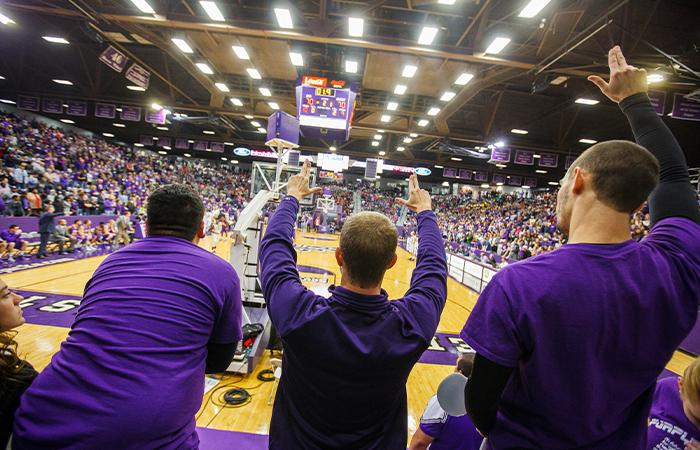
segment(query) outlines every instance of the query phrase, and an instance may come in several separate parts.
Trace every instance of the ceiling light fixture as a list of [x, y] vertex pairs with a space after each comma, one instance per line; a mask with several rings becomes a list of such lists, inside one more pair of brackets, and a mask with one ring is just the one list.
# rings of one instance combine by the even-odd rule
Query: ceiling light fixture
[[597, 140], [595, 140], [587, 138], [586, 138], [579, 139], [578, 143], [589, 144], [593, 144], [597, 143]]
[[264, 87], [260, 87], [259, 90], [260, 93], [264, 96], [271, 96], [272, 94], [269, 88]]
[[434, 107], [432, 107], [428, 110], [427, 114], [430, 116], [435, 116], [440, 112], [440, 108]]
[[428, 26], [424, 26], [419, 36], [418, 40], [418, 44], [423, 45], [431, 45], [438, 33], [438, 28]]
[[387, 110], [394, 111], [398, 108], [398, 103], [392, 101], [387, 104]]
[[73, 85], [73, 83], [72, 82], [68, 80], [58, 79], [53, 79], [52, 81], [58, 84], [65, 85]]
[[521, 11], [518, 15], [518, 17], [525, 18], [532, 18], [538, 15], [540, 12], [551, 0], [531, 0]]
[[348, 32], [349, 36], [354, 37], [363, 37], [364, 19], [353, 17], [348, 17]]
[[441, 101], [446, 102], [447, 102], [453, 99], [456, 95], [456, 93], [449, 91], [445, 91], [440, 98]]
[[384, 123], [392, 121], [391, 120], [391, 116], [385, 114], [380, 117], [381, 122], [385, 122]]
[[232, 98], [231, 97], [230, 102], [234, 105], [239, 107], [244, 105], [243, 104], [241, 100], [237, 98]]
[[511, 42], [511, 38], [500, 37], [496, 37], [492, 42], [487, 48], [484, 53], [487, 54], [498, 54]]
[[210, 75], [214, 73], [210, 66], [208, 64], [204, 63], [196, 63], [195, 65], [197, 66], [202, 73]]
[[200, 4], [210, 18], [215, 21], [226, 21], [223, 15], [214, 1], [199, 1]]
[[468, 82], [474, 78], [474, 75], [470, 73], [461, 73], [455, 81], [454, 84], [461, 85], [466, 85]]
[[275, 8], [274, 11], [277, 20], [280, 27], [283, 28], [289, 29], [293, 28], [293, 23], [290, 11], [284, 8]]
[[250, 59], [249, 55], [244, 47], [240, 46], [232, 46], [232, 49], [238, 58], [242, 60], [248, 60]]
[[190, 45], [183, 39], [179, 38], [171, 38], [171, 41], [184, 53], [191, 54], [194, 52]]
[[46, 36], [42, 36], [43, 39], [51, 43], [61, 44], [68, 45], [69, 41], [64, 38], [60, 37]]
[[407, 86], [405, 85], [398, 84], [395, 86], [394, 93], [394, 94], [399, 95], [403, 95], [405, 94], [407, 90]]
[[203, 134], [211, 135], [215, 135], [216, 133], [214, 131], [208, 130], [203, 130]]
[[577, 98], [575, 101], [575, 103], [579, 104], [590, 105], [595, 105], [599, 103], [599, 101], [594, 99], [582, 98]]
[[151, 6], [144, 0], [131, 0], [132, 3], [142, 12], [149, 14], [155, 14], [155, 12]]
[[517, 129], [511, 129], [511, 133], [516, 134], [524, 135], [528, 134], [528, 132], [527, 130]]
[[345, 63], [345, 71], [349, 73], [357, 73], [358, 69], [358, 62], [353, 60], [346, 60]]
[[279, 103], [273, 102], [268, 102], [268, 106], [269, 105], [271, 109], [275, 110], [279, 110], [280, 108], [278, 104]]
[[143, 87], [134, 85], [126, 85], [127, 89], [134, 91], [142, 92], [146, 90]]
[[290, 52], [289, 54], [290, 58], [291, 61], [294, 66], [304, 66], [303, 57], [301, 53], [294, 52]]
[[60, 119], [61, 122], [68, 124], [74, 124], [76, 123], [72, 120], [68, 119]]
[[417, 71], [417, 66], [409, 64], [408, 64], [403, 67], [402, 74], [401, 76], [405, 78], [410, 78], [414, 77]]
[[222, 92], [228, 92], [230, 91], [227, 85], [223, 83], [217, 82], [219, 83], [215, 83], [215, 86]]
[[417, 122], [418, 126], [423, 127], [427, 126], [429, 122], [430, 121], [426, 119], [422, 119]]
[[249, 75], [252, 79], [260, 79], [262, 78], [261, 75], [257, 69], [253, 68], [247, 68], [246, 70]]

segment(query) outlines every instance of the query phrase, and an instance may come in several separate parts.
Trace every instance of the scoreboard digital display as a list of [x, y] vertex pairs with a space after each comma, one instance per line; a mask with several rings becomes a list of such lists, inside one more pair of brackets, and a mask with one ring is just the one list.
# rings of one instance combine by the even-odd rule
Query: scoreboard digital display
[[345, 89], [321, 88], [310, 86], [301, 86], [301, 98], [298, 107], [298, 115], [300, 126], [306, 126], [338, 130], [348, 130], [351, 114], [350, 101], [350, 91]]

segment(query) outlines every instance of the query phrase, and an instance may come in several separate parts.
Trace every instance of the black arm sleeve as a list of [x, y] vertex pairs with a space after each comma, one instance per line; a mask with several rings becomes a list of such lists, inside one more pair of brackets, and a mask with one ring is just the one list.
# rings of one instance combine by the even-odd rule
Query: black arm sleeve
[[672, 217], [686, 217], [700, 224], [700, 211], [697, 200], [697, 194], [691, 185], [685, 158], [682, 149], [671, 132], [654, 110], [646, 93], [639, 93], [626, 98], [619, 104], [630, 124], [637, 143], [647, 149], [658, 159], [660, 166], [660, 177], [659, 184], [649, 197], [649, 206], [652, 226], [661, 219]]
[[495, 423], [499, 405], [502, 394], [513, 371], [513, 368], [503, 366], [493, 362], [477, 353], [475, 357], [472, 373], [465, 388], [465, 404], [467, 412], [476, 427], [484, 436], [488, 436]]
[[221, 344], [208, 343], [207, 348], [207, 353], [205, 373], [219, 373], [225, 371], [232, 361], [237, 346], [237, 342], [233, 342], [235, 343]]

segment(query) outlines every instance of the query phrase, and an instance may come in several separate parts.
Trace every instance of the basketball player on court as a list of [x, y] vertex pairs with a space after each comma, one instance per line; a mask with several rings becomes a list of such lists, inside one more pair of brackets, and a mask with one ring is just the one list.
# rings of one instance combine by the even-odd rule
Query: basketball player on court
[[166, 185], [151, 193], [147, 207], [147, 237], [107, 256], [86, 285], [84, 296], [68, 337], [50, 363], [23, 396], [16, 415], [12, 449], [196, 449], [199, 443], [195, 428], [195, 414], [202, 402], [205, 373], [223, 371], [229, 364], [241, 336], [241, 303], [238, 278], [231, 265], [195, 244], [203, 235], [203, 205], [198, 193], [184, 185]]
[[310, 164], [306, 162], [301, 173], [290, 178], [288, 192], [271, 218], [260, 248], [261, 283], [273, 323], [282, 339], [284, 349], [282, 372], [271, 421], [269, 445], [272, 450], [354, 449], [405, 450], [407, 431], [406, 381], [410, 371], [432, 339], [445, 303], [447, 268], [443, 242], [427, 191], [420, 189], [415, 174], [410, 177], [410, 198], [398, 200], [417, 213], [419, 248], [410, 288], [404, 298], [391, 302], [381, 286], [385, 272], [396, 263], [397, 229], [385, 216], [370, 211], [352, 215], [343, 227], [335, 256], [341, 271], [341, 285], [330, 287], [330, 298], [319, 296], [302, 286], [297, 269], [293, 240], [295, 223], [301, 199], [321, 190], [309, 188]]
[[[559, 229], [568, 236], [568, 244], [555, 251], [508, 266], [498, 272], [481, 295], [460, 336], [477, 351], [473, 372], [466, 386], [466, 409], [493, 449], [644, 449], [647, 420], [657, 376], [695, 323], [700, 293], [700, 214], [681, 148], [652, 106], [647, 95], [647, 72], [628, 65], [618, 46], [609, 51], [610, 82], [593, 75], [589, 79], [626, 114], [639, 145], [625, 141], [602, 142], [585, 151], [569, 168], [558, 194], [557, 215]], [[648, 197], [652, 230], [641, 243], [630, 238], [630, 216]]]

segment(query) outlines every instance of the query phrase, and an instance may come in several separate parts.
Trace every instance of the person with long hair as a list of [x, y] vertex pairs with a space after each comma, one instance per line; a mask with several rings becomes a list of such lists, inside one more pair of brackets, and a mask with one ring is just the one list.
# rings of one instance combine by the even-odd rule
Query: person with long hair
[[8, 288], [6, 283], [0, 280], [0, 448], [5, 448], [12, 430], [15, 411], [19, 404], [20, 397], [37, 375], [36, 370], [30, 364], [19, 357], [17, 351], [17, 344], [14, 338], [16, 332], [12, 330], [25, 323], [19, 304], [24, 298]]

